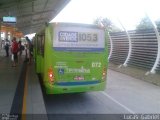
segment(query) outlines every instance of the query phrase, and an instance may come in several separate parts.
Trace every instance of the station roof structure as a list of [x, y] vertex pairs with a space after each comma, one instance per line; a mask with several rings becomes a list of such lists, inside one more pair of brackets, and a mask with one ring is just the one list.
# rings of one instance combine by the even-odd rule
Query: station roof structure
[[17, 28], [21, 31], [24, 35], [37, 32], [45, 26], [45, 23], [47, 23], [51, 21], [69, 2], [71, 0], [0, 0], [0, 18], [2, 25], [7, 24], [2, 22], [2, 18], [5, 16], [11, 16], [16, 17], [17, 21], [16, 23], [8, 23], [10, 24]]

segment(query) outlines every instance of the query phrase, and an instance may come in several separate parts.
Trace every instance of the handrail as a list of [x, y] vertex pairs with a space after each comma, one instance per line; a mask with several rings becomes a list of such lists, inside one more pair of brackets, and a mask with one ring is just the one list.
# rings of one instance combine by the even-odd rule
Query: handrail
[[[155, 62], [151, 70], [150, 69], [150, 73], [155, 74], [156, 71], [155, 71], [158, 66], [158, 64], [160, 60], [160, 36], [158, 31], [157, 26], [154, 21], [149, 17], [147, 18], [150, 18], [151, 21], [153, 25], [155, 33], [156, 33], [157, 40], [158, 46], [157, 57]], [[146, 74], [148, 74], [147, 72]]]
[[110, 59], [112, 54], [113, 48], [112, 39], [109, 33], [108, 34], [110, 42], [110, 54], [109, 52], [108, 61]]
[[[127, 67], [127, 65], [129, 61], [131, 54], [132, 49], [132, 45], [130, 36], [128, 32], [119, 19], [119, 22], [125, 31], [127, 35], [129, 43], [129, 49], [127, 57], [124, 63], [123, 62], [123, 66]], [[120, 65], [120, 67], [121, 67], [121, 66]]]

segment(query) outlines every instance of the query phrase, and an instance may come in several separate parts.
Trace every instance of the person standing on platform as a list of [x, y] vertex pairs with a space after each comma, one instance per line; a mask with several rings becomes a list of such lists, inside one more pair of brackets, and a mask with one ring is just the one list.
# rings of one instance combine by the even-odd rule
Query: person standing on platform
[[26, 57], [29, 65], [30, 63], [31, 65], [31, 59], [33, 52], [33, 46], [29, 38], [26, 36], [27, 45], [26, 46]]
[[12, 41], [11, 49], [12, 55], [12, 60], [13, 62], [12, 67], [16, 67], [16, 65], [18, 61], [18, 55], [17, 57], [18, 49], [18, 44], [15, 37], [14, 37]]
[[4, 46], [6, 53], [6, 57], [10, 56], [9, 55], [9, 49], [10, 43], [8, 39], [6, 39], [5, 44], [5, 48]]
[[21, 40], [19, 40], [18, 45], [19, 52], [19, 56], [23, 55], [22, 54], [22, 49], [23, 51], [22, 47]]

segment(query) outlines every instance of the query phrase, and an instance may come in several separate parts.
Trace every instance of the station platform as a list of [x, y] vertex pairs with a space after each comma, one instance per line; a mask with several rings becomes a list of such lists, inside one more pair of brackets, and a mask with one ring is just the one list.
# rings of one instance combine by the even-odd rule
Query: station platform
[[12, 65], [11, 56], [7, 57], [5, 57], [5, 53], [2, 49], [0, 52], [0, 119], [3, 119], [12, 117], [20, 119], [27, 119], [28, 116], [30, 120], [31, 119], [37, 119], [37, 118], [33, 118], [37, 116], [39, 120], [40, 119], [43, 119], [41, 120], [47, 119], [45, 106], [44, 103], [43, 96], [37, 74], [36, 75], [34, 67], [34, 62], [32, 62], [30, 66], [27, 62], [24, 62], [24, 55], [23, 55], [19, 58], [18, 63], [16, 67], [12, 67]]

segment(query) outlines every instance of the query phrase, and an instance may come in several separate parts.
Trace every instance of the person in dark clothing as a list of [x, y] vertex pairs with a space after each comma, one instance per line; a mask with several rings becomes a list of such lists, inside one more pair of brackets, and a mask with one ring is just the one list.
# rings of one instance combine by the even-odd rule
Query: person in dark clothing
[[6, 39], [5, 44], [6, 57], [10, 56], [9, 55], [9, 40]]
[[18, 43], [19, 54], [21, 57], [22, 53], [22, 45], [20, 40]]

